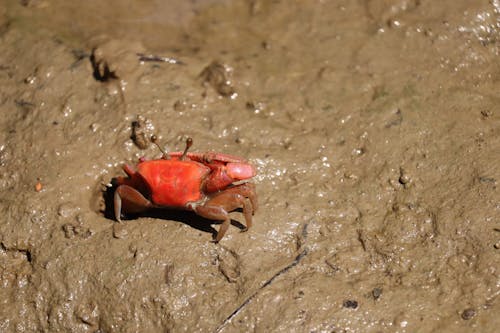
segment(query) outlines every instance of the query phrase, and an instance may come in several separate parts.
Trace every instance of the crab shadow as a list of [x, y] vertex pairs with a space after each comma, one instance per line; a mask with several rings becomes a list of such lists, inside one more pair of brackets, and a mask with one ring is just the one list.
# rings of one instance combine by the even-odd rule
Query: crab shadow
[[[154, 209], [138, 214], [128, 214], [122, 220], [126, 222], [131, 220], [135, 220], [142, 217], [146, 217], [183, 223], [193, 228], [203, 232], [211, 233], [214, 240], [218, 231], [210, 225], [219, 225], [223, 222], [204, 218], [191, 211], [168, 209]], [[114, 198], [115, 187], [109, 187], [103, 191], [103, 195], [105, 206], [103, 213], [106, 218], [115, 221], [113, 196]], [[242, 230], [246, 229], [244, 225], [238, 221], [232, 219], [230, 224]], [[235, 210], [241, 212], [241, 210]]]

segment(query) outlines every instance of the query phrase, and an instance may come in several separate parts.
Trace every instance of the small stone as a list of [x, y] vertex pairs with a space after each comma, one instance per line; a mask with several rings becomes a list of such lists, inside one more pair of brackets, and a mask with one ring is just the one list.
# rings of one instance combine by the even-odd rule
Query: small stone
[[354, 149], [353, 148], [352, 155], [355, 156], [360, 156], [364, 154], [365, 154], [365, 148], [363, 147], [359, 147]]
[[39, 181], [37, 181], [35, 185], [35, 191], [37, 192], [41, 192], [43, 188], [43, 184]]
[[476, 311], [472, 308], [467, 308], [469, 309], [465, 309], [462, 313], [461, 316], [463, 320], [469, 320], [473, 318], [476, 314]]
[[405, 185], [409, 184], [411, 182], [411, 178], [403, 168], [400, 168], [400, 176], [398, 180], [400, 184]]
[[382, 293], [382, 288], [377, 288], [379, 287], [372, 289], [372, 295], [375, 300], [378, 300], [380, 297]]
[[204, 83], [210, 84], [220, 95], [226, 97], [230, 97], [235, 94], [235, 90], [229, 78], [231, 72], [230, 68], [220, 62], [214, 61], [209, 65], [200, 73], [200, 77]]
[[358, 306], [358, 302], [354, 300], [345, 300], [343, 303], [343, 307], [345, 308], [349, 308], [356, 309]]
[[136, 120], [132, 122], [132, 131], [131, 138], [136, 146], [140, 149], [144, 150], [148, 148], [150, 143], [150, 138], [154, 133], [154, 127], [150, 120], [142, 116], [138, 115]]

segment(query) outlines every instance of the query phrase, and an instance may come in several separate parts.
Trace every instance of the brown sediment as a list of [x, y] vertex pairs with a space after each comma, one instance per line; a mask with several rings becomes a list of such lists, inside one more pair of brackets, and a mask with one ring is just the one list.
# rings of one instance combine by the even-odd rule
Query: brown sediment
[[[500, 209], [500, 103], [499, 30], [500, 4], [496, 1], [259, 1], [140, 1], [7, 1], [0, 5], [0, 241], [0, 326], [2, 331], [91, 332], [214, 332], [383, 332], [494, 332], [499, 325]], [[140, 157], [159, 158], [162, 154], [147, 140], [156, 133], [166, 151], [182, 151], [186, 137], [194, 138], [196, 150], [222, 152], [248, 158], [259, 169], [255, 181], [260, 202], [251, 230], [242, 234], [233, 225], [219, 244], [209, 242], [217, 227], [189, 212], [156, 211], [116, 224], [107, 212], [110, 201], [102, 192], [113, 177], [122, 175], [122, 163], [134, 164]], [[244, 218], [234, 212], [235, 225]]]

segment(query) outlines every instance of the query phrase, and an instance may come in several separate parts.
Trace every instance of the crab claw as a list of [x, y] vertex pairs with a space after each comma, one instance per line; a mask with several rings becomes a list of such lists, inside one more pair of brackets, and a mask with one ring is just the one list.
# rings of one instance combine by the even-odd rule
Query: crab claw
[[252, 164], [244, 163], [237, 163], [231, 162], [226, 165], [226, 172], [229, 177], [236, 181], [248, 179], [253, 177], [256, 175], [256, 171]]
[[216, 192], [224, 189], [235, 182], [243, 180], [249, 179], [256, 175], [256, 171], [254, 167], [250, 164], [241, 162], [230, 162], [225, 165], [221, 165], [213, 164], [210, 166], [213, 170], [210, 175], [206, 181], [206, 190], [211, 193], [212, 192]]

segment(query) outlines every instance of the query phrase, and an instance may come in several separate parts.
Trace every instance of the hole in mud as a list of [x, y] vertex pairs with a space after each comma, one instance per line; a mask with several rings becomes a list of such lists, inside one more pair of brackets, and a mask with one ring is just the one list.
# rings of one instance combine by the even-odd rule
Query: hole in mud
[[118, 79], [118, 77], [115, 72], [111, 70], [107, 62], [105, 61], [99, 61], [96, 59], [95, 52], [95, 48], [89, 58], [93, 69], [93, 76], [95, 80], [102, 82], [106, 82], [113, 79]]
[[21, 250], [21, 252], [25, 254], [27, 261], [31, 263], [32, 261], [32, 255], [30, 251], [28, 250]]

